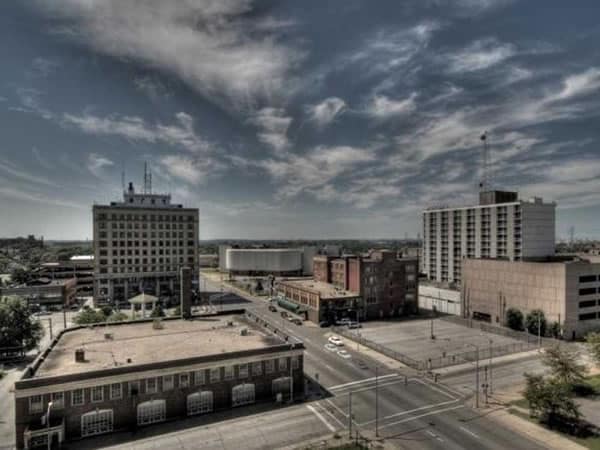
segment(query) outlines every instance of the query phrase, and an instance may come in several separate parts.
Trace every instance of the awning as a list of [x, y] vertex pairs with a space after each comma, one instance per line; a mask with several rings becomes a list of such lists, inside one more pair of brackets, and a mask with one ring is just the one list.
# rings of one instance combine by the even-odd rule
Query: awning
[[282, 298], [279, 298], [277, 301], [278, 306], [279, 306], [292, 312], [297, 313], [305, 311], [305, 309], [301, 307], [302, 306]]

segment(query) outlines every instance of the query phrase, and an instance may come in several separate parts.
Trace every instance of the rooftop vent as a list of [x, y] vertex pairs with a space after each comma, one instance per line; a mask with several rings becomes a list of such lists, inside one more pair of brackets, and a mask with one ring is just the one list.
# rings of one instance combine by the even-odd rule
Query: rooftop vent
[[85, 362], [85, 353], [84, 349], [80, 348], [75, 350], [75, 362], [76, 362], [80, 363]]
[[105, 339], [108, 340], [112, 340], [114, 336], [113, 335], [112, 333], [105, 333], [104, 336]]
[[243, 336], [247, 336], [248, 334], [248, 329], [246, 328], [242, 328], [240, 331], [240, 335]]
[[232, 321], [228, 321], [227, 324], [227, 326], [232, 327], [234, 326], [234, 322]]

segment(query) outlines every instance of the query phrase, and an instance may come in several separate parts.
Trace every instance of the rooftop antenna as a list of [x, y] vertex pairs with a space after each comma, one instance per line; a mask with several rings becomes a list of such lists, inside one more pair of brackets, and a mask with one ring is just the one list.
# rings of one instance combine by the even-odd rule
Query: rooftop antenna
[[151, 175], [147, 167], [147, 162], [145, 162], [144, 165], [144, 186], [143, 193], [146, 194], [150, 194], [152, 190], [151, 185]]
[[483, 143], [483, 160], [482, 175], [482, 179], [479, 186], [481, 192], [487, 191], [489, 188], [488, 160], [488, 152], [487, 135], [487, 131], [484, 131], [480, 138]]
[[125, 164], [123, 159], [122, 162], [122, 169], [121, 176], [122, 192], [125, 192]]

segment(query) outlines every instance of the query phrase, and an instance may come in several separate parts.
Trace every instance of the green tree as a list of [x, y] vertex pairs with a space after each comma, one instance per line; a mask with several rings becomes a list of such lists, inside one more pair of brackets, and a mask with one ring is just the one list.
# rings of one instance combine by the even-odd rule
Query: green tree
[[589, 352], [596, 362], [596, 363], [600, 365], [600, 332], [591, 332], [586, 335], [586, 341], [588, 345]]
[[546, 379], [539, 375], [526, 374], [526, 389], [524, 395], [529, 404], [531, 415], [538, 418], [541, 422], [546, 424], [552, 428], [559, 425], [574, 424], [578, 422], [580, 418], [580, 412], [578, 406], [573, 400], [573, 395], [571, 389], [565, 384], [555, 379], [550, 378]]
[[100, 309], [105, 317], [109, 317], [113, 312], [113, 308], [111, 306], [107, 305], [100, 307]]
[[151, 317], [155, 318], [160, 317], [164, 317], [165, 315], [165, 313], [161, 305], [157, 303], [152, 311], [151, 316]]
[[545, 334], [547, 324], [544, 313], [542, 310], [533, 310], [526, 316], [525, 325], [526, 328], [531, 334], [538, 335], [538, 325], [541, 331], [540, 333], [543, 337]]
[[562, 330], [561, 326], [559, 322], [553, 321], [549, 326], [547, 331], [549, 336], [555, 338], [560, 338], [562, 335]]
[[553, 378], [558, 382], [571, 388], [577, 383], [581, 383], [584, 379], [587, 370], [585, 365], [579, 363], [578, 360], [580, 356], [578, 352], [570, 348], [568, 349], [564, 346], [556, 345], [545, 350], [542, 360], [543, 364], [549, 368]]
[[524, 329], [523, 324], [524, 319], [523, 314], [521, 311], [515, 308], [509, 308], [506, 312], [506, 321], [508, 327], [514, 330], [521, 331]]
[[18, 347], [23, 346], [27, 352], [36, 347], [44, 334], [44, 329], [40, 322], [32, 318], [26, 302], [18, 296], [8, 296], [0, 299], [0, 347]]
[[125, 321], [129, 320], [129, 317], [124, 313], [119, 311], [115, 311], [105, 320], [108, 322], [118, 322]]
[[98, 311], [91, 308], [88, 308], [83, 310], [78, 314], [74, 317], [74, 322], [79, 325], [83, 325], [106, 322], [107, 318], [102, 311]]
[[20, 284], [24, 284], [26, 283], [31, 279], [29, 271], [23, 268], [19, 267], [16, 268], [11, 271], [11, 280], [13, 283]]

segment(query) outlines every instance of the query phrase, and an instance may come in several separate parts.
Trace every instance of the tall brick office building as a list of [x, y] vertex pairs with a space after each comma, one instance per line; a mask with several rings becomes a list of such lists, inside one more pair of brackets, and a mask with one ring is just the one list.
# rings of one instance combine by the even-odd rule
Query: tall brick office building
[[[128, 430], [182, 417], [207, 413], [262, 401], [288, 400], [290, 396], [303, 397], [303, 344], [293, 339], [285, 340], [280, 334], [276, 335], [244, 315], [206, 315], [192, 320], [166, 319], [160, 322], [142, 321], [75, 327], [63, 331], [15, 384], [15, 416], [17, 448], [47, 447], [49, 438], [55, 448], [59, 443], [122, 430]], [[50, 410], [49, 426], [43, 425], [41, 419]]]

